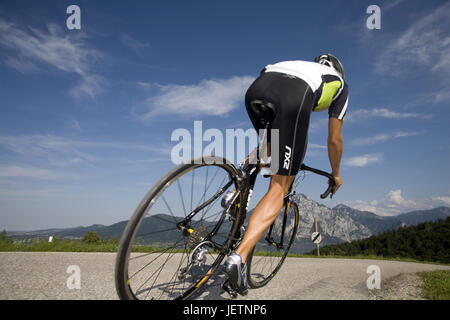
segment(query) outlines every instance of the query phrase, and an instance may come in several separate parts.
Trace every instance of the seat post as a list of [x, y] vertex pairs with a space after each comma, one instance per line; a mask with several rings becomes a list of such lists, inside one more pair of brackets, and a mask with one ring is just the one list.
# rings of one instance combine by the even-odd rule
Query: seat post
[[259, 118], [264, 127], [264, 133], [262, 139], [259, 140], [257, 151], [257, 161], [260, 162], [260, 149], [263, 141], [267, 140], [267, 132], [271, 125], [271, 123], [275, 116], [277, 111], [276, 106], [272, 102], [260, 100], [254, 100], [249, 103], [253, 111]]
[[[267, 139], [268, 131], [270, 127], [270, 122], [268, 119], [267, 121], [263, 121], [263, 123], [265, 127], [264, 129], [262, 138], [260, 138], [258, 142], [257, 155], [257, 161], [260, 162], [260, 149], [263, 145], [265, 140], [266, 141]], [[266, 151], [267, 149], [267, 142], [265, 145]]]

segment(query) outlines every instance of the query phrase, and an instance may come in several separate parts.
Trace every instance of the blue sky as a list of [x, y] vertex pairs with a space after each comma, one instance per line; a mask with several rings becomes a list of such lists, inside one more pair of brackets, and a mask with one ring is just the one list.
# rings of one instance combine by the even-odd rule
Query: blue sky
[[[170, 152], [175, 143], [169, 139], [177, 127], [193, 131], [194, 120], [202, 120], [203, 129], [252, 128], [243, 104], [244, 92], [265, 65], [285, 60], [310, 60], [322, 52], [332, 52], [343, 61], [350, 90], [349, 109], [343, 128], [344, 148], [341, 171], [344, 184], [334, 199], [321, 202], [330, 207], [342, 203], [382, 215], [392, 215], [413, 210], [450, 205], [449, 142], [450, 86], [450, 4], [445, 1], [335, 1], [313, 2], [287, 1], [114, 1], [2, 1], [0, 5], [0, 229], [19, 230], [111, 223], [128, 219], [146, 191], [174, 165], [170, 160]], [[327, 113], [312, 113], [306, 164], [329, 170], [326, 147], [327, 129]], [[307, 176], [299, 191], [316, 200], [326, 184], [320, 177]], [[375, 3], [381, 7], [381, 30], [370, 30], [366, 27], [367, 7]], [[68, 30], [66, 8], [75, 3], [81, 8], [81, 30]]]

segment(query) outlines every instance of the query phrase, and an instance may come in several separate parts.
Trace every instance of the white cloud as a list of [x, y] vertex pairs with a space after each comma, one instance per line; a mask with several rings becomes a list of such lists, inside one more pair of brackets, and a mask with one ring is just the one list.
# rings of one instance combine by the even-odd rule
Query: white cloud
[[409, 28], [404, 32], [394, 41], [387, 45], [386, 49], [380, 56], [376, 65], [376, 70], [382, 74], [391, 74], [407, 72], [415, 72], [420, 66], [435, 71], [450, 73], [450, 38], [448, 34], [450, 10], [450, 3], [447, 2], [419, 20], [413, 22]]
[[77, 120], [74, 119], [71, 121], [70, 128], [78, 132], [82, 132], [83, 131], [81, 127], [80, 122]]
[[395, 132], [397, 133], [385, 134], [379, 134], [371, 137], [355, 139], [353, 142], [353, 145], [360, 146], [365, 146], [375, 144], [381, 142], [385, 142], [390, 140], [399, 138], [406, 137], [414, 136], [420, 134], [417, 132]]
[[379, 163], [383, 161], [383, 155], [380, 153], [373, 153], [371, 154], [367, 154], [343, 159], [342, 164], [348, 166], [359, 167], [363, 167], [368, 165], [373, 164]]
[[429, 115], [422, 115], [417, 113], [405, 112], [398, 112], [394, 111], [384, 108], [376, 108], [374, 109], [360, 109], [353, 111], [349, 111], [349, 113], [346, 117], [345, 122], [353, 121], [357, 121], [363, 119], [367, 119], [375, 117], [390, 119], [397, 119], [420, 118], [429, 118]]
[[98, 155], [100, 149], [114, 149], [125, 150], [130, 149], [166, 156], [170, 155], [171, 149], [170, 145], [157, 146], [120, 142], [104, 142], [84, 140], [79, 140], [51, 135], [37, 135], [11, 136], [0, 136], [0, 146], [21, 155], [26, 159], [36, 161], [40, 159], [46, 162], [59, 167], [64, 167], [81, 164], [91, 164], [99, 162], [101, 160]]
[[382, 11], [384, 12], [388, 11], [401, 4], [406, 1], [404, 0], [392, 0], [387, 3], [387, 4], [382, 6]]
[[[322, 130], [328, 130], [328, 121], [329, 121], [328, 117], [324, 117], [316, 120], [310, 121], [309, 130], [311, 132], [318, 132]], [[345, 119], [346, 124], [348, 122], [347, 117], [349, 116], [346, 116], [346, 121]]]
[[354, 201], [349, 201], [345, 202], [345, 204], [355, 209], [363, 211], [368, 211], [373, 213], [377, 213], [378, 210], [377, 209], [378, 202], [375, 200], [369, 202], [361, 200], [356, 200]]
[[408, 200], [404, 198], [403, 197], [401, 193], [403, 192], [399, 189], [395, 190], [393, 190], [388, 193], [387, 199], [389, 203], [391, 203], [396, 206], [403, 207], [414, 207], [416, 204], [416, 202], [412, 200]]
[[55, 24], [47, 24], [47, 31], [43, 31], [30, 27], [27, 29], [16, 25], [0, 18], [0, 45], [5, 51], [5, 63], [9, 66], [23, 73], [36, 71], [46, 68], [42, 64], [51, 66], [65, 72], [77, 74], [81, 80], [80, 84], [70, 90], [71, 94], [77, 97], [85, 95], [89, 96], [93, 98], [102, 91], [102, 86], [105, 80], [91, 71], [94, 62], [104, 56], [100, 52], [87, 46], [85, 41], [86, 37], [82, 34], [76, 33], [67, 34], [62, 31], [61, 27]]
[[450, 196], [441, 196], [439, 197], [433, 197], [432, 200], [437, 202], [440, 203], [445, 206], [449, 206], [450, 208]]
[[97, 146], [97, 144], [89, 141], [74, 140], [52, 135], [26, 135], [24, 136], [0, 136], [0, 145], [14, 152], [26, 157], [35, 158], [44, 158], [51, 163], [59, 166], [63, 166], [83, 162], [96, 162], [98, 157], [80, 150], [83, 148], [87, 148]]
[[432, 94], [435, 103], [439, 103], [441, 102], [450, 100], [450, 93], [448, 89], [449, 88], [445, 88], [437, 91], [433, 93]]
[[142, 42], [135, 39], [129, 35], [127, 34], [122, 34], [124, 35], [120, 36], [120, 41], [126, 46], [130, 48], [136, 53], [140, 56], [142, 54], [142, 50], [146, 49], [150, 47], [150, 44], [147, 42]]
[[382, 108], [380, 109], [375, 109], [371, 110], [371, 115], [373, 116], [386, 118], [397, 119], [412, 118], [416, 118], [420, 117], [420, 115], [415, 113], [401, 112], [396, 112], [388, 109]]
[[327, 149], [327, 146], [323, 145], [316, 144], [310, 143], [308, 145], [309, 148], [320, 149]]
[[82, 79], [83, 80], [81, 84], [75, 87], [70, 90], [70, 94], [75, 97], [79, 98], [83, 96], [89, 96], [93, 98], [103, 91], [102, 86], [103, 88], [104, 80], [102, 77], [94, 75], [84, 75], [83, 74]]
[[204, 115], [208, 115], [223, 116], [242, 105], [244, 100], [245, 91], [255, 78], [247, 76], [237, 77], [238, 76], [227, 79], [203, 80], [197, 84], [193, 85], [178, 85], [174, 84], [166, 85], [154, 85], [158, 90], [158, 94], [154, 96], [150, 97], [146, 100], [146, 110], [144, 114], [138, 116], [139, 119], [146, 120], [158, 115], [177, 115], [185, 117], [190, 117]]
[[383, 216], [391, 216], [413, 211], [430, 209], [441, 206], [450, 206], [450, 196], [440, 196], [422, 199], [416, 198], [418, 199], [405, 198], [402, 194], [402, 189], [396, 189], [388, 192], [388, 193], [383, 199], [370, 201], [356, 200], [343, 202], [347, 205], [355, 209], [367, 211]]
[[[402, 102], [406, 106], [414, 106], [426, 104], [441, 104], [450, 101], [450, 96], [448, 88], [450, 84], [450, 36], [448, 32], [450, 28], [450, 2], [447, 1], [441, 5], [434, 6], [432, 10], [425, 11], [421, 18], [410, 18], [411, 24], [393, 40], [386, 39], [382, 41], [386, 44], [381, 47], [383, 50], [375, 60], [375, 71], [381, 75], [401, 77], [407, 79], [412, 76], [419, 74], [421, 79], [432, 79], [434, 88], [411, 95], [411, 101], [406, 103]], [[376, 44], [380, 42], [374, 40], [370, 41], [372, 50], [377, 50]], [[372, 32], [365, 32], [372, 35]], [[389, 36], [389, 32], [385, 34]]]
[[408, 137], [415, 136], [419, 134], [419, 132], [397, 132], [392, 135], [393, 138], [397, 138]]
[[[428, 119], [433, 116], [429, 114], [424, 114], [409, 112], [399, 112], [395, 111], [385, 108], [375, 108], [373, 109], [353, 109], [349, 110], [345, 118], [344, 123], [354, 123], [362, 120], [369, 119], [377, 118], [392, 119], [410, 119], [415, 118], [424, 119]], [[328, 130], [328, 118], [321, 118], [316, 120], [311, 121], [309, 127], [310, 132], [317, 132], [321, 130]], [[442, 98], [447, 93], [441, 92]]]
[[46, 197], [53, 197], [61, 194], [65, 191], [60, 188], [5, 188], [0, 186], [0, 196], [11, 198], [9, 197], [17, 197], [21, 198], [26, 197], [35, 197], [39, 198]]
[[15, 165], [9, 165], [5, 166], [0, 166], [0, 178], [17, 177], [35, 178], [40, 179], [48, 179], [52, 180], [62, 176], [55, 171], [51, 170], [32, 167], [23, 167]]

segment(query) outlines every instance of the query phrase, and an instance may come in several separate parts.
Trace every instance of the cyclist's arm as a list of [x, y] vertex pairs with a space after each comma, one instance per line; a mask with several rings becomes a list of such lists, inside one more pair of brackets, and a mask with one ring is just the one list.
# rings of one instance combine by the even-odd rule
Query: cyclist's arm
[[334, 194], [338, 189], [342, 183], [342, 179], [340, 177], [340, 173], [339, 171], [343, 148], [342, 129], [342, 125], [343, 121], [333, 117], [330, 117], [328, 127], [328, 154], [330, 163], [332, 170], [332, 174], [336, 182], [336, 186], [333, 191]]

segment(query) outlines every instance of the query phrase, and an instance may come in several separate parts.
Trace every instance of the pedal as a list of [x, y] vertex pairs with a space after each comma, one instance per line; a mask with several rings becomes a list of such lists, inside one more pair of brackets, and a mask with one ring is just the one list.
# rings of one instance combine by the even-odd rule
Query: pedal
[[222, 285], [221, 284], [222, 289], [228, 293], [231, 299], [233, 299], [237, 298], [238, 294], [238, 293], [232, 286], [228, 279], [225, 281], [224, 281]]

